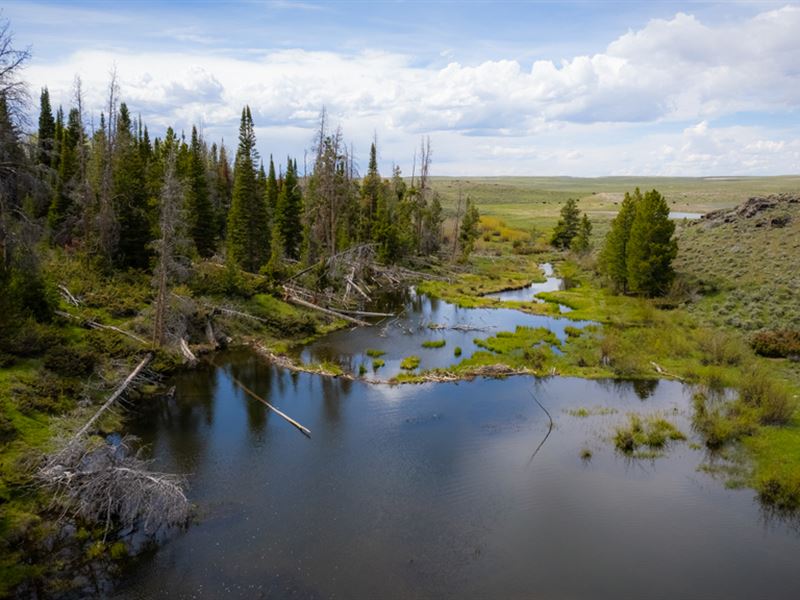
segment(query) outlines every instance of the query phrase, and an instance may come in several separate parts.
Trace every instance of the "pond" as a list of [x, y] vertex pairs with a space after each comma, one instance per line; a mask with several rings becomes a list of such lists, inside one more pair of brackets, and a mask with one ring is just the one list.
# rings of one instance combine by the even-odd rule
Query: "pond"
[[[116, 593], [116, 598], [427, 598], [431, 597], [652, 598], [797, 598], [800, 593], [800, 527], [769, 515], [759, 505], [752, 490], [732, 490], [699, 468], [710, 459], [699, 445], [680, 441], [654, 460], [632, 460], [617, 453], [608, 439], [630, 411], [666, 416], [691, 438], [690, 390], [676, 381], [635, 382], [523, 377], [397, 386], [291, 372], [269, 363], [249, 350], [233, 350], [174, 378], [175, 394], [139, 408], [128, 427], [148, 447], [157, 470], [188, 474], [190, 500], [198, 507], [194, 522], [156, 551], [139, 559]], [[369, 348], [385, 350], [386, 374], [396, 373], [401, 356], [419, 354], [425, 368], [453, 363], [453, 345], [461, 345], [464, 357], [475, 350], [472, 339], [521, 325], [546, 326], [563, 338], [567, 320], [500, 309], [464, 309], [411, 292], [393, 305], [402, 315], [376, 326], [336, 332], [300, 352], [305, 360], [332, 360], [355, 372]], [[311, 430], [310, 439], [236, 387], [233, 377]], [[428, 323], [482, 327], [485, 331], [431, 330]], [[421, 349], [422, 340], [447, 339], [444, 349]]]
[[[383, 319], [371, 327], [356, 327], [337, 331], [297, 351], [298, 358], [305, 363], [331, 362], [337, 364], [347, 373], [358, 374], [363, 364], [365, 378], [373, 380], [386, 380], [402, 372], [400, 365], [403, 358], [414, 355], [420, 358], [419, 368], [414, 372], [434, 368], [445, 368], [471, 356], [480, 347], [475, 344], [475, 338], [484, 339], [503, 331], [514, 331], [517, 326], [550, 329], [562, 343], [566, 339], [565, 326], [583, 328], [591, 323], [587, 321], [575, 321], [543, 315], [534, 315], [511, 309], [497, 308], [462, 308], [443, 300], [416, 293], [412, 287], [406, 294], [395, 295], [381, 302], [380, 308], [393, 310], [397, 316]], [[369, 350], [376, 350], [385, 365], [374, 370], [374, 357], [368, 354]], [[423, 342], [446, 342], [442, 347], [423, 347]], [[462, 349], [459, 358], [454, 355], [455, 347]]]

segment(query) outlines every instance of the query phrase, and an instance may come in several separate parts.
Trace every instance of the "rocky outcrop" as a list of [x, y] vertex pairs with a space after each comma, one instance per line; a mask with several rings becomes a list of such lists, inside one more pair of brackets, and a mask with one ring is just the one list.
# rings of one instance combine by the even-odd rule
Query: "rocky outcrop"
[[794, 204], [800, 205], [800, 194], [782, 193], [759, 197], [752, 197], [743, 203], [731, 209], [722, 209], [710, 212], [704, 215], [701, 220], [707, 226], [713, 226], [723, 223], [730, 223], [745, 219], [759, 218], [755, 225], [759, 227], [785, 227], [791, 220], [791, 214], [784, 212], [776, 212], [776, 210]]

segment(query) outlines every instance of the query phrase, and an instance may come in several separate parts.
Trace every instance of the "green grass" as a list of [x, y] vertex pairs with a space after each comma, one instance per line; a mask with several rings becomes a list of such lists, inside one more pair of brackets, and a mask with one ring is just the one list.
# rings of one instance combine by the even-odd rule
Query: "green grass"
[[595, 407], [582, 407], [575, 409], [566, 410], [567, 414], [575, 417], [584, 418], [591, 416], [601, 416], [614, 414], [618, 413], [616, 409], [609, 407], [597, 406]]
[[432, 349], [437, 348], [443, 348], [446, 344], [446, 340], [443, 339], [439, 340], [427, 340], [420, 345], [424, 348]]
[[365, 351], [366, 355], [372, 358], [378, 358], [385, 355], [386, 353], [385, 351], [377, 349], [372, 349], [370, 348]]
[[[638, 414], [630, 414], [627, 425], [622, 425], [617, 428], [613, 437], [614, 444], [617, 450], [629, 456], [651, 458], [655, 456], [652, 452], [663, 449], [669, 442], [686, 440], [686, 436], [673, 424], [662, 417], [651, 415], [642, 419]], [[639, 452], [643, 447], [647, 449], [643, 454]]]
[[385, 361], [384, 360], [379, 358], [375, 358], [372, 362], [372, 366], [374, 371], [378, 371], [377, 370], [385, 365]]
[[400, 368], [406, 370], [414, 370], [419, 366], [420, 362], [420, 356], [412, 355], [407, 357], [403, 358], [400, 364]]

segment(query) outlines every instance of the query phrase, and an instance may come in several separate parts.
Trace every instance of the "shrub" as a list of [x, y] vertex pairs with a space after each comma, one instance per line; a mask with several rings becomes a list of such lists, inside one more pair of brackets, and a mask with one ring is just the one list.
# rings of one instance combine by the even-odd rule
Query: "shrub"
[[386, 354], [386, 352], [382, 350], [374, 349], [369, 349], [365, 350], [366, 355], [373, 358], [378, 358]]
[[87, 349], [78, 347], [72, 347], [64, 345], [56, 345], [47, 350], [44, 357], [44, 363], [45, 367], [61, 375], [70, 376], [83, 376], [88, 374], [93, 370], [97, 360], [97, 356], [91, 351]]
[[377, 359], [373, 359], [372, 364], [373, 370], [377, 370], [385, 365], [385, 361], [383, 359], [375, 358]]
[[713, 330], [698, 330], [699, 341], [699, 346], [705, 355], [700, 359], [703, 364], [724, 365], [737, 365], [741, 363], [747, 354], [747, 349], [743, 342], [736, 337], [723, 331]]
[[742, 383], [739, 388], [740, 399], [746, 405], [758, 409], [760, 413], [760, 421], [765, 424], [785, 424], [790, 420], [794, 411], [794, 403], [790, 393], [786, 387], [777, 381], [763, 369], [754, 368], [744, 375]]
[[771, 330], [758, 332], [751, 339], [751, 345], [755, 352], [760, 355], [770, 357], [784, 357], [800, 355], [800, 330]]
[[462, 354], [462, 350], [460, 346], [456, 346], [454, 349], [454, 356], [456, 357], [460, 357]]

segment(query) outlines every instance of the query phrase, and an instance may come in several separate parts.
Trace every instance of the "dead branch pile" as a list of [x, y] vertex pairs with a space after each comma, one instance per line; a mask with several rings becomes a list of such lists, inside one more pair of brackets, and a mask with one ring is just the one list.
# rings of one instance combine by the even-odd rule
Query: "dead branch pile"
[[95, 523], [105, 523], [107, 533], [113, 521], [123, 528], [141, 527], [148, 534], [160, 529], [185, 523], [189, 513], [189, 503], [183, 490], [184, 480], [177, 475], [148, 471], [148, 463], [132, 453], [133, 438], [125, 437], [118, 446], [106, 442], [95, 446], [86, 440], [72, 441], [40, 470], [37, 477], [41, 484], [53, 492], [55, 503], [74, 515]]
[[56, 452], [46, 459], [36, 476], [40, 484], [53, 493], [54, 504], [61, 506], [64, 510], [91, 522], [105, 523], [107, 533], [113, 521], [123, 528], [143, 527], [146, 533], [185, 522], [189, 509], [189, 503], [183, 491], [183, 479], [179, 476], [149, 471], [147, 462], [131, 452], [133, 437], [126, 437], [117, 445], [106, 441], [98, 442], [87, 436], [101, 416], [106, 413], [141, 376], [142, 372], [153, 356], [148, 353], [84, 425]]
[[[393, 315], [363, 310], [364, 305], [374, 300], [374, 289], [382, 290], [407, 286], [412, 282], [422, 279], [449, 280], [445, 277], [413, 270], [395, 265], [383, 265], [377, 261], [375, 244], [362, 244], [325, 258], [293, 275], [283, 282], [284, 297], [288, 301], [362, 326], [370, 324], [350, 315], [384, 317]], [[306, 287], [300, 284], [301, 277], [306, 281]]]

